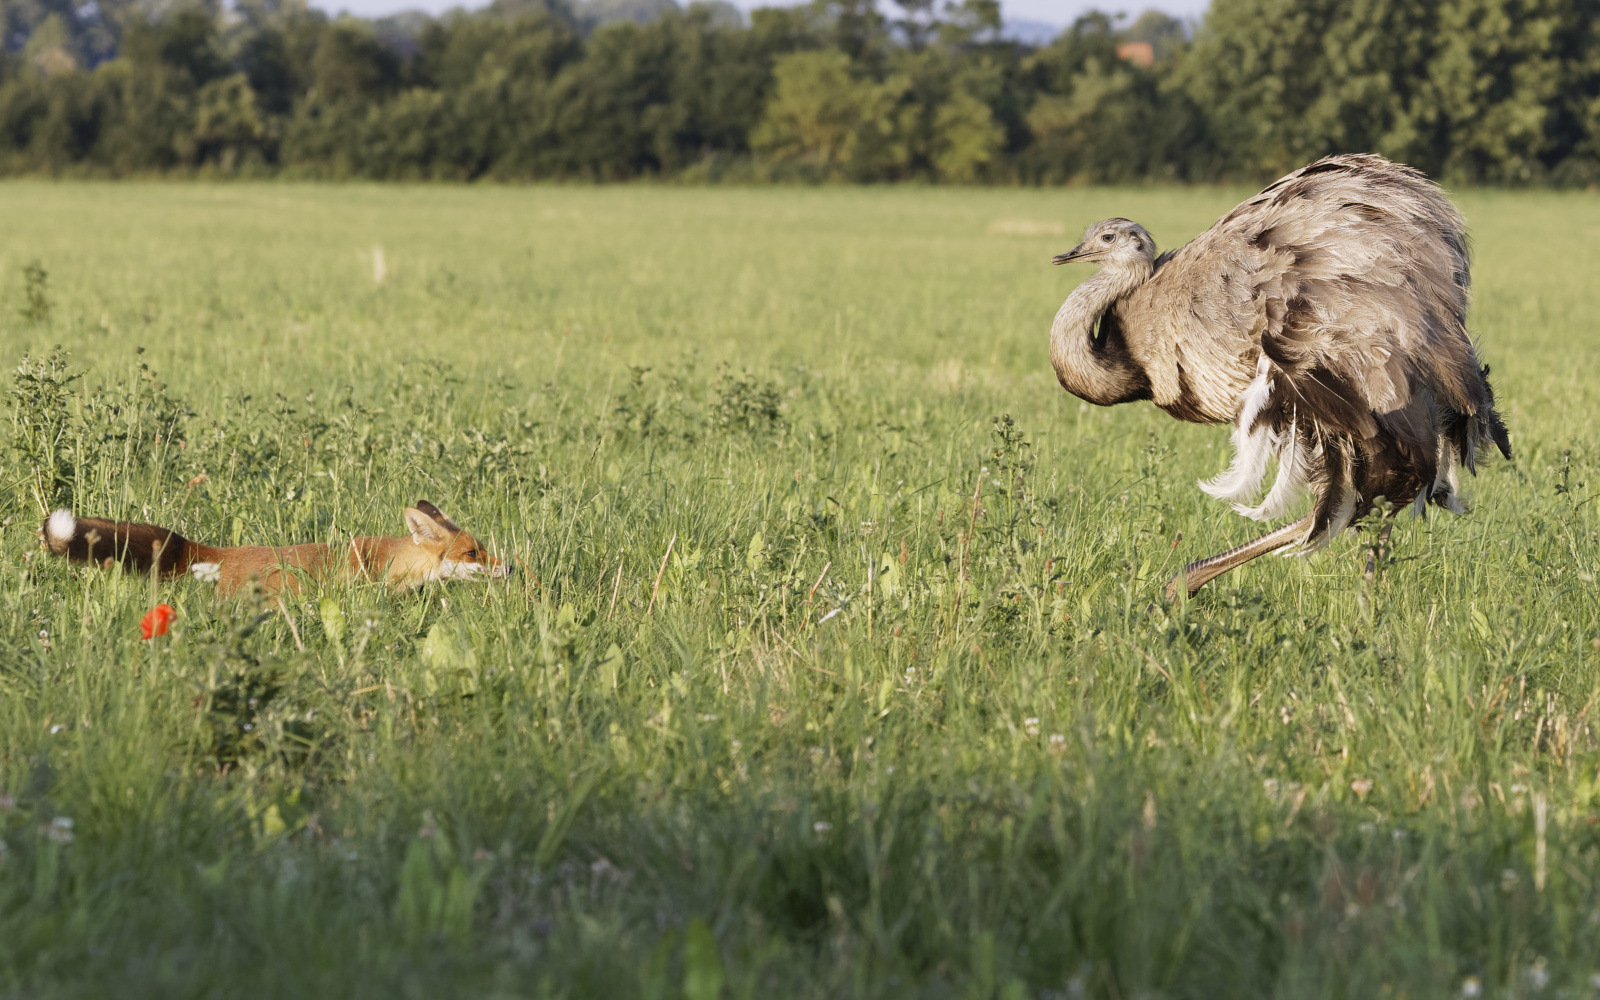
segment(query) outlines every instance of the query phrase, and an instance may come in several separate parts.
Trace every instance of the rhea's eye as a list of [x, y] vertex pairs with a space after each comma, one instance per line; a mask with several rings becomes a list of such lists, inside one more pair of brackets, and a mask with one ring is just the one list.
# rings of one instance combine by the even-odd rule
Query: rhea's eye
[[1101, 238], [1103, 242], [1108, 243], [1113, 242], [1114, 238], [1113, 234], [1107, 233], [1103, 234]]

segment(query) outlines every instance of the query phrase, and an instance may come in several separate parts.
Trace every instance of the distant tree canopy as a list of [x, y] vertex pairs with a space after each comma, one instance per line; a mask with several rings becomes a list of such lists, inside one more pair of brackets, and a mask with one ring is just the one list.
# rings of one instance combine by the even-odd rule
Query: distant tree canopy
[[1043, 48], [1004, 40], [995, 0], [816, 0], [808, 7], [759, 9], [747, 20], [724, 1], [679, 7], [670, 0], [497, 0], [481, 13], [334, 20], [293, 0], [240, 0], [232, 7], [182, 0], [0, 0], [0, 172], [125, 176], [152, 173], [269, 174], [324, 177], [480, 179], [685, 177], [690, 179], [1017, 182], [1262, 179], [1332, 151], [1376, 150], [1458, 182], [1600, 184], [1600, 0], [1216, 0], [1198, 31], [1154, 11], [1131, 21], [1091, 13]]

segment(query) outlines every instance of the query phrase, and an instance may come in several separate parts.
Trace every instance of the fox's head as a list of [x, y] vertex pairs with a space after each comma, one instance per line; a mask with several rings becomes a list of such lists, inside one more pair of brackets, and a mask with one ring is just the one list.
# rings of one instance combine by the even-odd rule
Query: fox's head
[[405, 520], [413, 541], [417, 546], [438, 557], [440, 564], [427, 575], [429, 580], [471, 580], [483, 577], [498, 578], [507, 576], [510, 568], [492, 555], [470, 534], [453, 522], [429, 501], [419, 500], [416, 505], [404, 511]]

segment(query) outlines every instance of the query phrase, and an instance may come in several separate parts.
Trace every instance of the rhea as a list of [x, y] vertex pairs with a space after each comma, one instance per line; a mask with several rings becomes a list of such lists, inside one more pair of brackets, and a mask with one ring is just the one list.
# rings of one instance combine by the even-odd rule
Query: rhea
[[[1050, 357], [1061, 386], [1090, 403], [1104, 406], [1145, 399], [1182, 421], [1232, 424], [1232, 465], [1200, 488], [1257, 521], [1281, 519], [1308, 493], [1311, 510], [1299, 519], [1227, 552], [1191, 563], [1173, 577], [1166, 591], [1170, 600], [1183, 588], [1190, 596], [1220, 574], [1276, 549], [1312, 553], [1384, 501], [1395, 511], [1435, 504], [1460, 513], [1459, 467], [1475, 472], [1478, 453], [1490, 441], [1509, 460], [1509, 437], [1466, 326], [1469, 264], [1465, 223], [1443, 192], [1420, 172], [1371, 154], [1324, 157], [1274, 182], [1180, 249], [1159, 255], [1146, 229], [1124, 218], [1090, 225], [1081, 243], [1053, 261], [1098, 263], [1101, 269], [1071, 292], [1053, 320]], [[1273, 484], [1260, 496], [1270, 459], [1278, 467]]]

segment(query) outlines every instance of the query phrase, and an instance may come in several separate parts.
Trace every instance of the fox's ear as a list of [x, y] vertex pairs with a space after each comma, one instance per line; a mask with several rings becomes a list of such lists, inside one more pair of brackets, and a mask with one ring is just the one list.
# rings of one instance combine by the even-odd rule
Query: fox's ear
[[406, 524], [414, 542], [421, 547], [441, 548], [449, 545], [453, 534], [421, 510], [413, 507], [405, 509], [404, 514]]
[[432, 503], [426, 500], [418, 500], [415, 506], [418, 510], [449, 530], [459, 533], [462, 529], [452, 521]]

